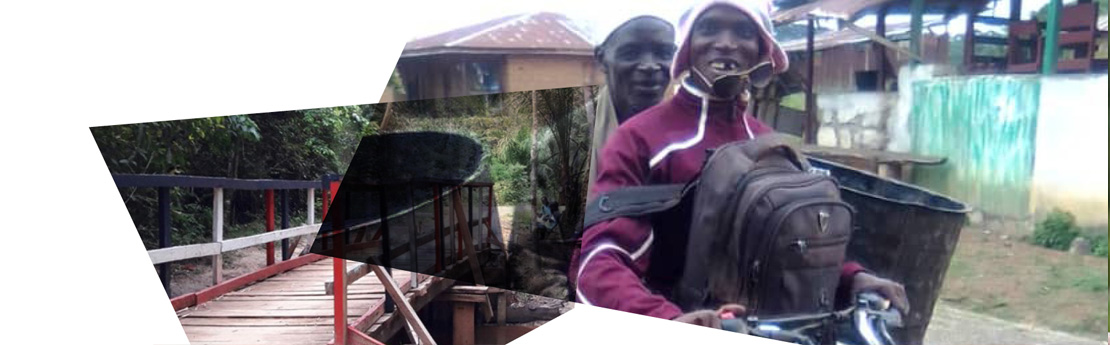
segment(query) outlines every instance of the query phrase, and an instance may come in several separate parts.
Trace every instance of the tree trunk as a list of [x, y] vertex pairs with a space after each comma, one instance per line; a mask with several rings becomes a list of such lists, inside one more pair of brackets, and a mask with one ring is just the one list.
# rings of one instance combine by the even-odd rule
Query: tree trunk
[[385, 132], [388, 128], [392, 115], [392, 102], [386, 104], [386, 108], [384, 113], [383, 118], [379, 127], [379, 132]]

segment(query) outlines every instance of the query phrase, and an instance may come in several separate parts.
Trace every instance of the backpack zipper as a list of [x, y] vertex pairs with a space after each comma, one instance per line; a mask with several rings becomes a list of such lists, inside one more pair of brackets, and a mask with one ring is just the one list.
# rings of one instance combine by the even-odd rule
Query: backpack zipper
[[[854, 213], [849, 205], [841, 200], [830, 198], [792, 203], [785, 211], [781, 211], [771, 224], [774, 226], [769, 229], [773, 229], [760, 248], [767, 248], [775, 243], [768, 243], [774, 241], [777, 237], [782, 224], [789, 216], [799, 209], [809, 206], [823, 204], [829, 204], [843, 207], [847, 209], [850, 214]], [[766, 261], [773, 250], [766, 250], [753, 263], [753, 271], [750, 283], [751, 287], [751, 292], [755, 292], [758, 281], [763, 279], [766, 272], [760, 272], [759, 266]], [[759, 300], [760, 295], [764, 294], [766, 289], [760, 289], [759, 293], [750, 294], [752, 303], [753, 310], [758, 310]]]

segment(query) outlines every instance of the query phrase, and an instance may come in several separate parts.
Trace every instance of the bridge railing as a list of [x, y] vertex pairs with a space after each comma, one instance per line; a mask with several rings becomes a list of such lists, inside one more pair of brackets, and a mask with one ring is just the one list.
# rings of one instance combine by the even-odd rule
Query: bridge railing
[[[213, 285], [220, 284], [222, 280], [222, 253], [265, 243], [267, 254], [267, 267], [275, 264], [275, 241], [281, 241], [282, 260], [290, 260], [298, 241], [293, 241], [291, 249], [289, 239], [317, 233], [320, 225], [315, 224], [315, 189], [321, 187], [326, 213], [327, 195], [336, 187], [338, 178], [326, 176], [319, 180], [292, 180], [240, 179], [178, 175], [112, 174], [118, 188], [156, 188], [158, 193], [158, 236], [159, 248], [147, 251], [154, 265], [158, 265], [160, 278], [167, 293], [171, 298], [171, 262], [208, 256], [212, 258]], [[173, 246], [171, 239], [172, 226], [170, 188], [213, 188], [212, 219], [212, 241], [207, 243]], [[223, 193], [224, 189], [243, 190], [263, 190], [265, 195], [266, 221], [265, 233], [231, 239], [224, 239], [224, 228]], [[302, 190], [306, 199], [306, 223], [295, 227], [290, 226], [290, 191]], [[280, 229], [276, 229], [275, 191], [281, 199]]]

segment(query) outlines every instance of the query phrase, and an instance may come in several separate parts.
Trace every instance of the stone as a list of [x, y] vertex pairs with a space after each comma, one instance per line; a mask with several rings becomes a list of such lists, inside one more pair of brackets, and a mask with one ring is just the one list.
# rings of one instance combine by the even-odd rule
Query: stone
[[834, 147], [838, 145], [836, 131], [833, 127], [829, 126], [822, 126], [818, 129], [817, 136], [817, 144], [821, 146]]
[[885, 134], [877, 130], [873, 129], [864, 129], [860, 134], [859, 146], [860, 145], [865, 148], [870, 149], [878, 150], [882, 149], [885, 143]]
[[859, 115], [861, 118], [861, 124], [865, 127], [871, 127], [875, 128], [883, 126], [884, 119], [887, 114], [880, 109], [869, 109], [869, 111], [863, 112]]
[[1069, 253], [1077, 255], [1090, 255], [1090, 242], [1085, 238], [1081, 237], [1077, 237], [1072, 242], [1069, 251]]
[[968, 214], [968, 221], [973, 225], [978, 225], [982, 223], [984, 219], [983, 217], [983, 213], [979, 210], [975, 210]]
[[837, 131], [838, 146], [841, 148], [848, 149], [853, 148], [853, 134], [851, 130], [847, 128], [839, 128]]

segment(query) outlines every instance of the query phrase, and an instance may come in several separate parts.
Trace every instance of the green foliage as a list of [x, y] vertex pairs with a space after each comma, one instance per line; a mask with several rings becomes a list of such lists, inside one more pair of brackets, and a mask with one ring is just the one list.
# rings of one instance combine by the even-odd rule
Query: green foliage
[[530, 147], [531, 143], [530, 130], [526, 128], [520, 128], [513, 137], [502, 142], [491, 160], [491, 176], [495, 183], [495, 190], [498, 200], [504, 203], [511, 204], [526, 203], [530, 197], [530, 183], [529, 179], [530, 169]]
[[1033, 243], [1047, 248], [1061, 250], [1067, 250], [1074, 239], [1079, 236], [1079, 230], [1075, 222], [1075, 217], [1071, 213], [1057, 209], [1055, 209], [1043, 220], [1035, 225], [1033, 237]]
[[1104, 233], [1103, 235], [1093, 237], [1091, 241], [1091, 250], [1092, 254], [1103, 257], [1108, 257], [1108, 248], [1107, 237]]
[[[347, 106], [339, 107], [134, 124], [91, 128], [92, 133], [110, 172], [114, 174], [172, 174], [256, 179], [265, 178], [303, 180], [316, 180], [326, 173], [343, 173], [362, 135], [377, 133], [377, 124], [369, 120], [374, 106]], [[211, 235], [211, 189], [172, 188], [171, 193], [172, 230], [170, 239], [174, 245], [208, 242]], [[123, 188], [120, 192], [144, 243], [149, 248], [157, 248], [157, 196], [152, 188]], [[227, 226], [255, 222], [264, 211], [262, 192], [229, 190], [225, 195], [228, 205]], [[291, 210], [302, 210], [305, 206], [303, 198], [291, 197]]]

